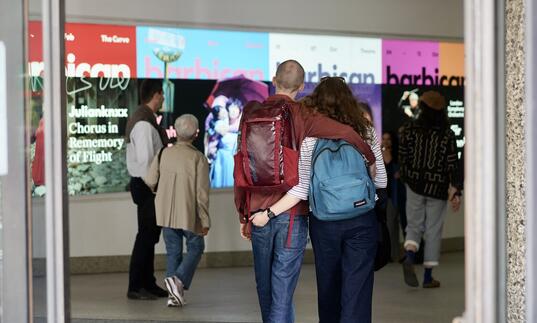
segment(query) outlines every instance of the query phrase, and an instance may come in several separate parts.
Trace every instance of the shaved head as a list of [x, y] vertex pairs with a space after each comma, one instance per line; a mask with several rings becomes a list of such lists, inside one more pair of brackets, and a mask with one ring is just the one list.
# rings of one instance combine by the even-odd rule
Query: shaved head
[[305, 72], [303, 66], [295, 60], [287, 60], [280, 64], [277, 69], [276, 74], [274, 78], [274, 84], [278, 89], [290, 92], [294, 92], [298, 90], [303, 85], [305, 76]]

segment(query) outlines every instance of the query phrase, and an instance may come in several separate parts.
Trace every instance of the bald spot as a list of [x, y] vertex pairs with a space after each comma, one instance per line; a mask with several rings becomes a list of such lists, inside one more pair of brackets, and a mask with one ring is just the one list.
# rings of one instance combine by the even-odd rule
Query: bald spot
[[297, 61], [293, 60], [287, 60], [279, 65], [276, 72], [275, 78], [276, 86], [283, 90], [290, 91], [297, 91], [304, 81], [305, 73], [303, 68]]

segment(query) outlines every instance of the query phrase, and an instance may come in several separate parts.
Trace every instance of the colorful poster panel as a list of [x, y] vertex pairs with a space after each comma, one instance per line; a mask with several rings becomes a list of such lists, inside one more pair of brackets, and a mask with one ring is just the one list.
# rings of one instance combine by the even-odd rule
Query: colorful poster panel
[[151, 27], [137, 27], [137, 54], [138, 78], [198, 79], [219, 80], [241, 75], [247, 78], [255, 80], [268, 80], [268, 33], [229, 31]]
[[269, 54], [270, 75], [274, 75], [279, 64], [287, 59], [295, 59], [305, 68], [305, 83], [318, 83], [323, 76], [341, 76], [350, 84], [381, 84], [381, 40], [376, 38], [365, 38], [333, 36], [286, 34], [270, 33], [269, 40], [270, 47]]

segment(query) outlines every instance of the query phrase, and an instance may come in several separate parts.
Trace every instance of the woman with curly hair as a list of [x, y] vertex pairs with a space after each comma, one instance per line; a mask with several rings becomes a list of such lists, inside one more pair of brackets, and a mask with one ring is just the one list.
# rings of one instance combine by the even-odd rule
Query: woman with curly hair
[[[377, 246], [378, 223], [374, 209], [353, 219], [334, 221], [321, 221], [314, 216], [310, 217], [310, 235], [314, 251], [317, 277], [319, 319], [321, 323], [326, 322], [371, 322], [371, 315], [374, 272], [374, 263]], [[363, 110], [343, 78], [337, 77], [327, 77], [322, 79], [311, 95], [305, 97], [302, 102], [306, 107], [315, 112], [323, 114], [339, 122], [350, 126], [367, 141], [376, 157], [376, 173], [373, 177], [374, 182], [377, 189], [385, 189], [387, 184], [386, 172], [378, 139], [371, 122], [366, 119]], [[315, 138], [305, 138], [304, 143], [314, 147]], [[311, 157], [308, 165], [311, 170]]]
[[[319, 323], [343, 322], [371, 322], [371, 316], [374, 262], [377, 248], [377, 235], [378, 225], [374, 209], [350, 220], [333, 221], [322, 221], [310, 216], [310, 235], [314, 249], [317, 278]], [[302, 100], [302, 114], [322, 114], [343, 124], [349, 125], [370, 145], [376, 160], [376, 175], [372, 174], [376, 188], [386, 188], [387, 178], [379, 142], [372, 125], [364, 116], [364, 112], [343, 79], [336, 77], [328, 77], [322, 79], [313, 92]], [[318, 138], [306, 137], [302, 142], [300, 149], [299, 168], [299, 184], [294, 187], [270, 209], [290, 208], [300, 200], [308, 200], [313, 153]]]

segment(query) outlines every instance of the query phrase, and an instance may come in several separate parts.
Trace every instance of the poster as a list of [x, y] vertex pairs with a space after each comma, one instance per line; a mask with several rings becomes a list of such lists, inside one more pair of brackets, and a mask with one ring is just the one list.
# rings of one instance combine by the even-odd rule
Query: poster
[[451, 128], [456, 136], [458, 150], [460, 155], [465, 144], [464, 129], [464, 86], [465, 82], [464, 71], [464, 48], [462, 43], [448, 43], [400, 40], [383, 40], [383, 76], [382, 99], [383, 131], [387, 132], [396, 133], [403, 124], [417, 118], [419, 113], [418, 100], [423, 93], [429, 90], [436, 90], [446, 98], [447, 112], [451, 124]]
[[289, 59], [295, 59], [305, 68], [305, 82], [316, 84], [323, 76], [342, 76], [348, 84], [381, 84], [381, 39], [375, 38], [365, 38], [333, 36], [286, 34], [270, 33], [269, 39], [270, 47], [269, 53], [270, 65], [270, 76], [275, 75], [278, 64]]
[[[298, 97], [310, 94], [323, 76], [338, 76], [343, 78], [359, 101], [367, 102], [371, 108], [371, 116], [378, 135], [386, 131], [396, 131], [401, 125], [414, 117], [419, 96], [428, 89], [436, 89], [447, 98], [448, 112], [459, 148], [464, 146], [464, 47], [462, 43], [387, 39], [345, 36], [316, 35], [140, 26], [125, 26], [67, 23], [65, 30], [66, 54], [65, 60], [67, 109], [69, 193], [75, 195], [126, 191], [129, 178], [126, 168], [124, 135], [127, 118], [139, 106], [138, 89], [141, 80], [148, 78], [162, 78], [165, 101], [158, 118], [171, 139], [175, 136], [174, 121], [180, 114], [191, 113], [200, 121], [200, 135], [193, 144], [205, 154], [210, 164], [211, 187], [228, 188], [232, 186], [232, 172], [238, 125], [244, 107], [250, 99], [264, 100], [272, 90], [271, 81], [279, 64], [288, 59], [298, 60], [305, 68], [305, 89]], [[29, 27], [29, 62], [32, 139], [32, 192], [37, 195], [45, 194], [42, 106], [43, 71], [41, 22], [31, 21]]]
[[[66, 77], [101, 77], [109, 79], [129, 79], [137, 75], [136, 64], [136, 28], [130, 26], [66, 23], [65, 28]], [[42, 47], [42, 27], [40, 21], [30, 21], [29, 26], [29, 74], [34, 77], [41, 76], [44, 69]]]
[[[123, 26], [68, 23], [65, 28], [65, 46], [66, 50], [65, 65], [67, 108], [67, 135], [68, 190], [71, 195], [124, 191], [128, 180], [125, 162], [124, 126], [131, 110], [138, 104], [136, 82], [131, 79], [136, 73], [136, 27]], [[30, 22], [29, 61], [32, 133], [31, 142], [31, 167], [32, 191], [34, 195], [44, 195], [46, 191], [46, 180], [44, 174], [44, 127], [42, 105], [42, 76], [44, 69], [42, 53], [42, 31], [40, 22]]]
[[[200, 79], [217, 80], [243, 75], [250, 79], [263, 81], [269, 79], [268, 70], [268, 33], [190, 29], [151, 27], [137, 27], [137, 54], [138, 78]], [[166, 68], [167, 74], [163, 73]]]

